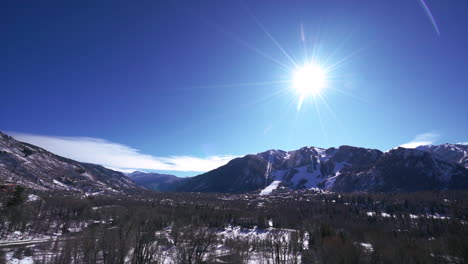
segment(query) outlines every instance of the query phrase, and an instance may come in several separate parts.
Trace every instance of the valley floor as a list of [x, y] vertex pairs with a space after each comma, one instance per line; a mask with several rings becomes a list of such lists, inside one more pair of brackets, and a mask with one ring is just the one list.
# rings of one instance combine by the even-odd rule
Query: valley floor
[[456, 263], [466, 263], [468, 257], [468, 192], [370, 193], [326, 193], [316, 190], [264, 194], [219, 194], [147, 192], [133, 196], [120, 194], [88, 196], [77, 193], [26, 191], [22, 194], [2, 193], [0, 197], [0, 263], [220, 263]]

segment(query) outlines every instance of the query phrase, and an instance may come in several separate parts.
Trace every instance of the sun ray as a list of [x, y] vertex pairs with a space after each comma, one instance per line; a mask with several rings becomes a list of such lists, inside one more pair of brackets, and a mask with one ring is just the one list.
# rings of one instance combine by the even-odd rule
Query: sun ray
[[431, 23], [438, 36], [440, 36], [440, 31], [435, 19], [433, 15], [428, 6], [424, 0], [419, 0], [419, 2], [425, 12]]
[[[318, 56], [321, 42], [320, 39], [321, 31], [321, 27], [322, 21], [321, 19], [317, 27], [317, 32], [313, 35], [315, 35], [313, 42], [314, 43], [310, 60], [316, 61], [318, 60]], [[308, 58], [309, 57], [304, 58], [307, 60]]]
[[[325, 130], [325, 129], [322, 119], [320, 111], [318, 107], [317, 103], [312, 104], [314, 105], [317, 115], [321, 129], [322, 132], [324, 137], [325, 137], [326, 142], [328, 142], [328, 136]], [[315, 101], [315, 98], [314, 99]]]
[[333, 57], [337, 52], [347, 44], [352, 37], [353, 33], [354, 32], [349, 32], [347, 36], [345, 37], [343, 41], [340, 41], [340, 44], [330, 53], [325, 57], [324, 62], [325, 65], [329, 63], [329, 59]]
[[251, 17], [255, 22], [260, 29], [265, 33], [276, 46], [290, 61], [294, 66], [294, 67], [298, 67], [297, 63], [296, 62], [284, 49], [280, 44], [270, 33], [248, 7], [249, 6], [244, 5], [244, 6]]
[[288, 70], [291, 70], [292, 68], [273, 57], [262, 51], [256, 47], [252, 45], [247, 42], [236, 36], [232, 33], [228, 32], [226, 32], [230, 38], [236, 41], [242, 45], [253, 51], [267, 59]]
[[300, 44], [303, 50], [303, 65], [299, 66], [297, 62], [302, 60], [295, 57], [293, 53], [289, 54], [286, 50], [253, 12], [249, 7], [244, 5], [245, 10], [258, 27], [278, 49], [278, 53], [270, 54], [246, 41], [234, 33], [229, 31], [217, 24], [211, 23], [217, 30], [232, 40], [272, 62], [291, 73], [293, 75], [288, 79], [253, 82], [227, 83], [216, 85], [197, 86], [193, 88], [207, 89], [226, 88], [236, 88], [262, 86], [282, 85], [287, 89], [273, 89], [266, 95], [252, 101], [244, 102], [240, 108], [251, 107], [267, 103], [278, 98], [283, 98], [294, 88], [297, 94], [296, 101], [291, 97], [290, 103], [293, 104], [297, 114], [303, 109], [305, 103], [312, 103], [321, 124], [321, 130], [325, 134], [325, 129], [323, 126], [323, 113], [319, 110], [319, 105], [323, 105], [326, 109], [325, 113], [329, 113], [336, 122], [340, 123], [339, 119], [324, 95], [322, 93], [323, 88], [343, 94], [351, 98], [365, 102], [365, 100], [336, 87], [333, 83], [335, 77], [333, 73], [340, 67], [351, 60], [355, 56], [366, 49], [368, 44], [331, 63], [333, 58], [337, 54], [342, 52], [344, 46], [348, 44], [354, 33], [350, 31], [345, 37], [334, 49], [330, 49], [329, 53], [323, 54], [324, 44], [321, 38], [322, 32], [322, 20], [321, 18], [313, 36], [308, 36], [304, 23], [299, 23], [299, 32]]
[[355, 50], [349, 54], [340, 59], [333, 64], [329, 65], [325, 70], [328, 72], [330, 72], [336, 70], [339, 66], [343, 65], [352, 58], [357, 55], [363, 52], [368, 49], [372, 46], [378, 41], [376, 40], [372, 41], [370, 41], [370, 42], [362, 47]]
[[330, 106], [325, 98], [321, 95], [318, 97], [325, 106], [328, 111], [331, 115], [334, 120], [341, 130], [345, 129], [344, 128], [341, 123], [341, 122], [336, 114]]
[[361, 49], [356, 50], [339, 60], [333, 64], [329, 66], [325, 69], [328, 72], [330, 72], [334, 70], [338, 67], [342, 65], [353, 57], [355, 56], [364, 50], [364, 48], [359, 48]]
[[307, 48], [306, 39], [304, 28], [304, 26], [302, 22], [300, 25], [300, 30], [301, 42], [303, 46], [304, 51], [304, 55], [306, 59], [308, 56]]
[[244, 40], [232, 32], [229, 31], [223, 28], [219, 25], [205, 18], [202, 18], [205, 23], [210, 26], [216, 29], [216, 30], [224, 35], [230, 39], [245, 47], [263, 57], [269, 60], [279, 66], [287, 70], [291, 70], [292, 68], [279, 60], [268, 54], [264, 52], [258, 48]]
[[336, 91], [344, 95], [348, 96], [361, 102], [369, 104], [368, 103], [370, 102], [361, 97], [357, 96], [354, 94], [348, 92], [342, 89], [334, 87], [334, 88], [330, 89], [333, 91]]
[[290, 82], [290, 80], [275, 80], [273, 81], [253, 82], [234, 83], [228, 84], [217, 84], [209, 85], [193, 86], [190, 88], [199, 89], [203, 89], [222, 88], [230, 88], [243, 87], [260, 86], [264, 86], [280, 84], [285, 84]]
[[301, 108], [304, 100], [304, 96], [302, 94], [299, 99], [299, 101], [297, 105], [297, 111], [300, 111]]

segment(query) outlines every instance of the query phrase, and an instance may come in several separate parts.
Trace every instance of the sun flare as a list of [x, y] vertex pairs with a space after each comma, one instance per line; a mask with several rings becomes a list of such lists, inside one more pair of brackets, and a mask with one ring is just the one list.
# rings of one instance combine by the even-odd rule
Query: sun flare
[[320, 95], [322, 91], [326, 84], [326, 75], [324, 70], [319, 66], [315, 64], [306, 64], [295, 71], [293, 76], [292, 83], [292, 87], [298, 92], [301, 97], [314, 96]]

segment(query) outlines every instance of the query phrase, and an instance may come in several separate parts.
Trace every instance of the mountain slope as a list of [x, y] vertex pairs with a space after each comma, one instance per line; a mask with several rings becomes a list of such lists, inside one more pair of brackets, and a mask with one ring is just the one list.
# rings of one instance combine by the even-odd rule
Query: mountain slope
[[[457, 189], [468, 189], [468, 170], [462, 166], [463, 162], [451, 163], [452, 160], [460, 161], [458, 154], [448, 161], [437, 154], [421, 150], [400, 148], [384, 153], [378, 150], [347, 146], [325, 149], [313, 147], [306, 147], [293, 151], [272, 150], [236, 159], [217, 169], [191, 178], [172, 188], [178, 191], [203, 192], [247, 192], [265, 190], [261, 193], [269, 193], [280, 187], [286, 187], [292, 189], [300, 189], [319, 188], [337, 191], [407, 191]], [[448, 147], [448, 152], [453, 148]], [[445, 154], [445, 158], [451, 156]]]
[[248, 155], [241, 158], [237, 158], [231, 161], [227, 164], [211, 171], [188, 179], [175, 186], [173, 190], [177, 191], [196, 192], [217, 192], [236, 193], [247, 192], [258, 189], [266, 184], [265, 174], [267, 170], [267, 162], [262, 158], [256, 155]]
[[31, 188], [43, 190], [64, 190], [86, 192], [111, 191], [133, 191], [139, 187], [122, 173], [105, 168], [99, 165], [79, 162], [56, 155], [36, 146], [18, 141], [11, 137], [5, 134], [0, 132], [0, 182], [8, 181], [26, 186]]
[[341, 171], [350, 168], [358, 168], [367, 167], [374, 163], [382, 154], [380, 151], [348, 146], [342, 146], [339, 148], [334, 148], [324, 149], [312, 147], [305, 147], [295, 151], [272, 150], [253, 155], [248, 155], [242, 158], [238, 158], [219, 168], [189, 179], [174, 190], [180, 191], [203, 192], [245, 192], [254, 191], [266, 187], [274, 181], [281, 182], [281, 186], [286, 186], [295, 189], [310, 188], [315, 187], [320, 183], [335, 175]]
[[46, 190], [64, 190], [86, 192], [111, 191], [123, 191], [127, 192], [137, 190], [138, 186], [131, 179], [150, 189], [166, 191], [238, 193], [256, 191], [266, 194], [273, 192], [278, 188], [302, 189], [317, 188], [341, 192], [362, 191], [409, 191], [459, 189], [468, 189], [467, 146], [458, 144], [445, 144], [437, 146], [422, 146], [415, 149], [398, 148], [384, 153], [378, 150], [347, 146], [325, 149], [313, 147], [305, 147], [292, 151], [272, 150], [235, 159], [216, 169], [191, 178], [180, 178], [170, 175], [136, 172], [129, 175], [130, 179], [123, 174], [94, 164], [82, 163], [58, 156], [36, 146], [20, 142], [0, 132], [0, 183], [6, 181], [24, 185], [31, 188]]
[[457, 164], [453, 164], [439, 159], [430, 153], [416, 149], [397, 148], [383, 154], [377, 162], [367, 169], [350, 171], [342, 174], [334, 180], [332, 190], [348, 192], [353, 191], [378, 191], [380, 192], [436, 190], [457, 189], [468, 189], [468, 170]]
[[468, 169], [468, 145], [458, 144], [444, 144], [440, 145], [426, 145], [417, 147], [417, 149], [424, 151], [429, 152], [435, 155], [439, 159], [450, 163], [454, 163], [459, 164]]
[[166, 191], [170, 190], [170, 187], [186, 178], [180, 178], [176, 176], [167, 174], [151, 173], [137, 171], [130, 173], [126, 175], [134, 182], [151, 190]]

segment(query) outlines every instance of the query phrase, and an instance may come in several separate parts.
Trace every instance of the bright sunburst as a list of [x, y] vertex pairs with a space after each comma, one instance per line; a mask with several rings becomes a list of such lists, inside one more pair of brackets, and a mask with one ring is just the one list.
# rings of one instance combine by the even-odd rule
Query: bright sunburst
[[299, 101], [297, 106], [297, 110], [300, 110], [303, 103], [306, 98], [310, 96], [314, 97], [320, 96], [326, 86], [326, 82], [327, 76], [325, 70], [317, 64], [313, 63], [309, 63], [298, 68], [294, 71], [292, 76], [291, 83], [292, 88], [296, 91], [299, 96]]
[[[223, 84], [223, 87], [257, 86], [274, 85], [281, 84], [281, 88], [277, 92], [258, 100], [258, 102], [262, 102], [275, 96], [294, 93], [297, 97], [298, 101], [297, 106], [297, 111], [301, 110], [303, 104], [310, 100], [313, 104], [320, 119], [319, 104], [324, 105], [328, 111], [334, 115], [328, 104], [324, 89], [344, 93], [342, 90], [336, 87], [337, 75], [336, 69], [345, 63], [353, 56], [361, 50], [357, 50], [341, 58], [335, 58], [335, 54], [339, 53], [342, 46], [337, 47], [325, 54], [321, 49], [323, 45], [320, 40], [319, 32], [315, 34], [319, 37], [314, 37], [314, 43], [309, 43], [306, 32], [302, 23], [300, 25], [300, 40], [302, 44], [304, 52], [304, 57], [298, 61], [298, 55], [294, 56], [288, 53], [286, 49], [279, 43], [254, 14], [246, 5], [246, 9], [253, 20], [277, 48], [284, 57], [283, 60], [257, 47], [253, 44], [248, 42], [231, 32], [221, 29], [228, 37], [283, 69], [288, 77], [283, 79], [258, 82]], [[213, 86], [202, 86], [205, 87], [222, 87], [219, 85]], [[301, 62], [305, 62], [301, 66]]]
[[307, 64], [301, 67], [295, 71], [293, 76], [292, 83], [292, 87], [298, 92], [300, 96], [304, 98], [308, 96], [316, 96], [320, 94], [325, 87], [326, 83], [326, 75], [324, 70], [320, 66], [310, 63], [312, 64]]

